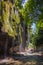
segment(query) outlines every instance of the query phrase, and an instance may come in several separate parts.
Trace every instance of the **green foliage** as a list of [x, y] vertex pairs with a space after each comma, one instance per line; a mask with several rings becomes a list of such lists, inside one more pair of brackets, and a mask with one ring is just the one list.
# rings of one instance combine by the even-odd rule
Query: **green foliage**
[[[24, 19], [27, 25], [30, 24], [30, 27], [31, 27], [31, 25], [34, 22], [36, 25], [37, 30], [36, 33], [34, 35], [32, 34], [32, 38], [30, 37], [32, 39], [31, 41], [32, 41], [33, 45], [36, 46], [39, 45], [40, 43], [43, 43], [43, 41], [41, 39], [43, 39], [43, 38], [41, 38], [43, 36], [43, 34], [40, 33], [41, 30], [40, 29], [43, 29], [43, 0], [28, 0], [24, 8], [24, 11], [23, 11]], [[39, 31], [37, 32], [37, 31]], [[39, 33], [40, 33], [40, 34]], [[41, 41], [42, 41], [42, 42]]]
[[[19, 0], [17, 0], [5, 1], [4, 0], [0, 2], [0, 10], [1, 14], [0, 17], [0, 21], [2, 21], [4, 30], [4, 32], [6, 32], [10, 35], [14, 37], [15, 36], [17, 35], [17, 26], [20, 22], [20, 19], [19, 14], [17, 9], [23, 7], [21, 6], [22, 0], [17, 1]], [[2, 11], [2, 12], [1, 13], [1, 11]], [[16, 12], [15, 13], [15, 11], [16, 11]]]
[[14, 0], [16, 7], [20, 9], [22, 8], [22, 0]]
[[25, 22], [27, 23], [25, 24], [30, 24], [31, 25], [34, 21], [35, 23], [41, 21], [39, 20], [43, 19], [43, 0], [28, 0], [26, 4], [25, 5], [24, 10], [22, 10]]

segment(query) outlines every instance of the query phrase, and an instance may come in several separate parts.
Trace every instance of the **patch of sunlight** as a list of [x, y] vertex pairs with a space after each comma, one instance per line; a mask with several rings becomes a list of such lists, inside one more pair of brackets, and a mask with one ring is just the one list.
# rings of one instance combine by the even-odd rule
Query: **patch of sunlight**
[[34, 48], [33, 44], [31, 43], [30, 42], [28, 47], [30, 48]]

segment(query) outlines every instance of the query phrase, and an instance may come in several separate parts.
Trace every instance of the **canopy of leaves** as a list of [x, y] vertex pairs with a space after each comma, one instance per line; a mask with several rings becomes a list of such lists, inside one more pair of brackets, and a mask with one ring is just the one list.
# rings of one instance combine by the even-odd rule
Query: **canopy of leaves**
[[43, 0], [27, 0], [27, 3], [25, 5], [23, 10], [22, 11], [24, 18], [24, 19], [27, 24], [31, 24], [33, 22], [38, 22], [43, 19]]

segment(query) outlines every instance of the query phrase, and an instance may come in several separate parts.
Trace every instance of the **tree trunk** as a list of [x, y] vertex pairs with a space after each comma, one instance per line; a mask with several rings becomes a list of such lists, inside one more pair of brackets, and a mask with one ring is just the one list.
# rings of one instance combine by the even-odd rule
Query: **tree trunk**
[[7, 51], [8, 43], [8, 38], [6, 38], [6, 41], [4, 51], [4, 57], [5, 59], [7, 55]]

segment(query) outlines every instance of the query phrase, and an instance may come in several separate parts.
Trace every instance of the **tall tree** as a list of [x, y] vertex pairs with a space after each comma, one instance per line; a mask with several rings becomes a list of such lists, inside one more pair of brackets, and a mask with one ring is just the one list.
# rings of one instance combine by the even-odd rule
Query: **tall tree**
[[[27, 2], [24, 9], [25, 9], [25, 12], [26, 12], [27, 16], [24, 17], [28, 17], [29, 20], [25, 20], [25, 21], [29, 21], [27, 23], [31, 25], [31, 23], [33, 23], [34, 22], [36, 24], [38, 31], [40, 28], [43, 29], [43, 1], [42, 0], [29, 0]], [[38, 32], [36, 31], [36, 35], [35, 36], [37, 36], [38, 33], [39, 33], [39, 31]], [[37, 37], [35, 38], [36, 39]], [[25, 18], [24, 19], [25, 19]], [[26, 19], [27, 19], [27, 18]], [[35, 41], [34, 41], [35, 42]]]

